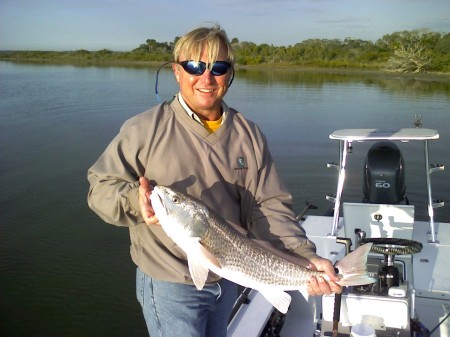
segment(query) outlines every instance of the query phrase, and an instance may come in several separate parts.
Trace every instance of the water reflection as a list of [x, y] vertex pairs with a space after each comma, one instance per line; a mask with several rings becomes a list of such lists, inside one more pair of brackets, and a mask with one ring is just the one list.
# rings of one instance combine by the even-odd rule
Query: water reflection
[[[382, 90], [411, 97], [418, 97], [426, 95], [444, 94], [450, 97], [450, 74], [399, 74], [380, 71], [363, 71], [343, 69], [304, 69], [296, 67], [276, 68], [265, 67], [247, 68], [238, 65], [236, 69], [236, 78], [244, 79], [250, 83], [262, 85], [282, 84], [296, 86], [302, 85], [315, 88], [319, 88], [328, 84], [343, 84], [358, 83], [370, 86], [377, 86]], [[105, 63], [95, 61], [89, 62], [71, 63], [62, 61], [58, 63], [37, 60], [33, 61], [0, 62], [14, 64], [18, 64], [24, 67], [28, 66], [32, 67], [36, 66], [90, 68], [113, 69], [125, 68], [123, 69], [147, 70], [149, 74], [155, 75], [158, 68], [164, 64], [163, 62], [143, 63], [130, 62], [103, 64]], [[167, 72], [171, 72], [169, 63], [162, 69], [162, 73]]]
[[439, 93], [450, 97], [450, 75], [435, 75], [429, 74], [411, 75], [403, 74], [403, 75], [380, 72], [360, 72], [340, 70], [304, 70], [292, 68], [294, 69], [238, 69], [235, 76], [243, 78], [250, 83], [267, 85], [278, 84], [297, 86], [301, 85], [318, 88], [330, 84], [351, 84], [359, 83], [368, 86], [376, 86], [385, 91], [408, 96], [414, 96], [433, 95]]

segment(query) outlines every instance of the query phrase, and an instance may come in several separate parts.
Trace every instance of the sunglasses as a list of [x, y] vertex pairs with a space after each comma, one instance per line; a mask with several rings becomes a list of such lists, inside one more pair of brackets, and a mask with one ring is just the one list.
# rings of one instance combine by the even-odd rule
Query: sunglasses
[[[200, 61], [186, 60], [188, 61], [184, 61], [178, 62], [183, 68], [185, 71], [191, 75], [198, 76], [202, 75], [209, 66], [210, 64]], [[212, 75], [217, 76], [221, 76], [226, 74], [231, 67], [231, 63], [224, 61], [217, 61], [212, 64], [212, 66], [210, 70]]]

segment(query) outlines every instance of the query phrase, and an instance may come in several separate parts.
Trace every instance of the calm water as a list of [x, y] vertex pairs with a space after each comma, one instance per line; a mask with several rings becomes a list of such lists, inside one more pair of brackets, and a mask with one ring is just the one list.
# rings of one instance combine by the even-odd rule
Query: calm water
[[[146, 336], [146, 329], [134, 293], [134, 267], [130, 260], [128, 230], [102, 223], [86, 206], [86, 170], [93, 163], [116, 133], [124, 120], [156, 104], [154, 92], [155, 68], [86, 67], [16, 64], [0, 62], [0, 329], [0, 336]], [[266, 134], [280, 171], [295, 197], [298, 212], [307, 200], [320, 208], [312, 213], [321, 214], [329, 205], [323, 195], [334, 192], [336, 173], [326, 168], [326, 162], [338, 160], [336, 143], [327, 138], [333, 130], [345, 128], [394, 128], [411, 127], [415, 114], [422, 114], [424, 127], [437, 129], [440, 133], [440, 141], [430, 143], [431, 162], [449, 164], [450, 122], [450, 82], [364, 76], [335, 75], [286, 71], [241, 71], [237, 76], [227, 96], [227, 102], [258, 123]], [[412, 203], [417, 203], [417, 214], [420, 219], [426, 215], [420, 193], [425, 187], [422, 174], [413, 165], [422, 164], [423, 147], [418, 144], [402, 144], [401, 148], [406, 159], [408, 197]], [[355, 145], [349, 167], [356, 175], [345, 195], [348, 200], [359, 201], [363, 195], [359, 186], [362, 164], [368, 144]], [[432, 176], [434, 196], [450, 202], [449, 168]], [[161, 72], [159, 91], [162, 98], [169, 99], [176, 89], [176, 84], [169, 70]], [[436, 220], [450, 222], [450, 206], [436, 210]]]

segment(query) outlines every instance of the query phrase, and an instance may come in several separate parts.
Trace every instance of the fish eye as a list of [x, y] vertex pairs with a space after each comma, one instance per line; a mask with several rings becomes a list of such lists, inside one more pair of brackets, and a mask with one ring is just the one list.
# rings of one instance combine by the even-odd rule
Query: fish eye
[[172, 196], [172, 201], [177, 204], [178, 202], [179, 204], [179, 200], [178, 196]]

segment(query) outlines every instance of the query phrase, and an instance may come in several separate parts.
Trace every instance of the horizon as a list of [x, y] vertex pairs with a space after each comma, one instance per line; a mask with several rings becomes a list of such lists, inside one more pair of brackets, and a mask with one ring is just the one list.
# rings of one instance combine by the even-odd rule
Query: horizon
[[432, 32], [444, 34], [450, 32], [450, 8], [448, 0], [437, 0], [426, 2], [419, 0], [379, 0], [375, 2], [363, 2], [356, 0], [342, 0], [338, 2], [331, 0], [248, 0], [244, 3], [238, 0], [228, 0], [220, 2], [201, 0], [191, 0], [189, 5], [180, 6], [177, 0], [168, 0], [163, 3], [158, 3], [154, 0], [134, 0], [132, 5], [115, 0], [98, 0], [92, 3], [85, 0], [42, 0], [38, 2], [31, 0], [1, 0], [0, 5], [0, 51], [53, 51], [96, 50], [107, 49], [118, 52], [131, 51], [149, 39], [168, 43], [192, 29], [210, 23], [218, 23], [227, 33], [230, 39], [236, 38], [241, 42], [252, 42], [258, 45], [263, 44], [278, 46], [287, 46], [311, 39], [335, 39], [342, 40], [346, 38], [376, 42], [384, 36], [397, 32], [427, 29]]
[[[42, 49], [14, 49], [0, 49], [0, 53], [11, 52], [74, 52], [82, 50], [85, 50], [89, 52], [95, 52], [103, 50], [108, 50], [119, 53], [124, 52], [131, 52], [142, 44], [145, 44], [147, 39], [153, 39], [152, 37], [148, 37], [148, 38], [129, 50], [115, 50], [103, 47], [91, 49], [80, 48], [80, 49], [53, 50], [49, 49], [46, 50]], [[317, 38], [313, 38], [295, 42], [295, 43], [288, 45], [277, 45], [271, 44], [264, 42], [260, 43], [256, 43], [252, 41], [244, 41], [239, 39], [239, 37], [229, 37], [230, 41], [234, 38], [238, 39], [239, 43], [247, 42], [248, 43], [254, 43], [257, 45], [261, 45], [265, 44], [270, 45], [276, 47], [290, 47], [295, 45], [295, 44], [304, 42], [308, 40], [337, 40], [342, 41], [347, 38], [342, 39], [334, 38], [325, 39]], [[402, 31], [397, 31], [395, 32], [388, 33], [381, 36], [374, 41], [361, 39], [359, 40], [366, 41], [370, 41], [374, 43], [386, 35], [391, 35]], [[424, 28], [416, 30], [420, 31], [425, 31], [443, 34], [448, 34], [448, 32], [441, 32], [433, 31], [427, 28]], [[168, 44], [174, 41], [159, 41], [155, 39], [159, 43], [166, 43]]]

